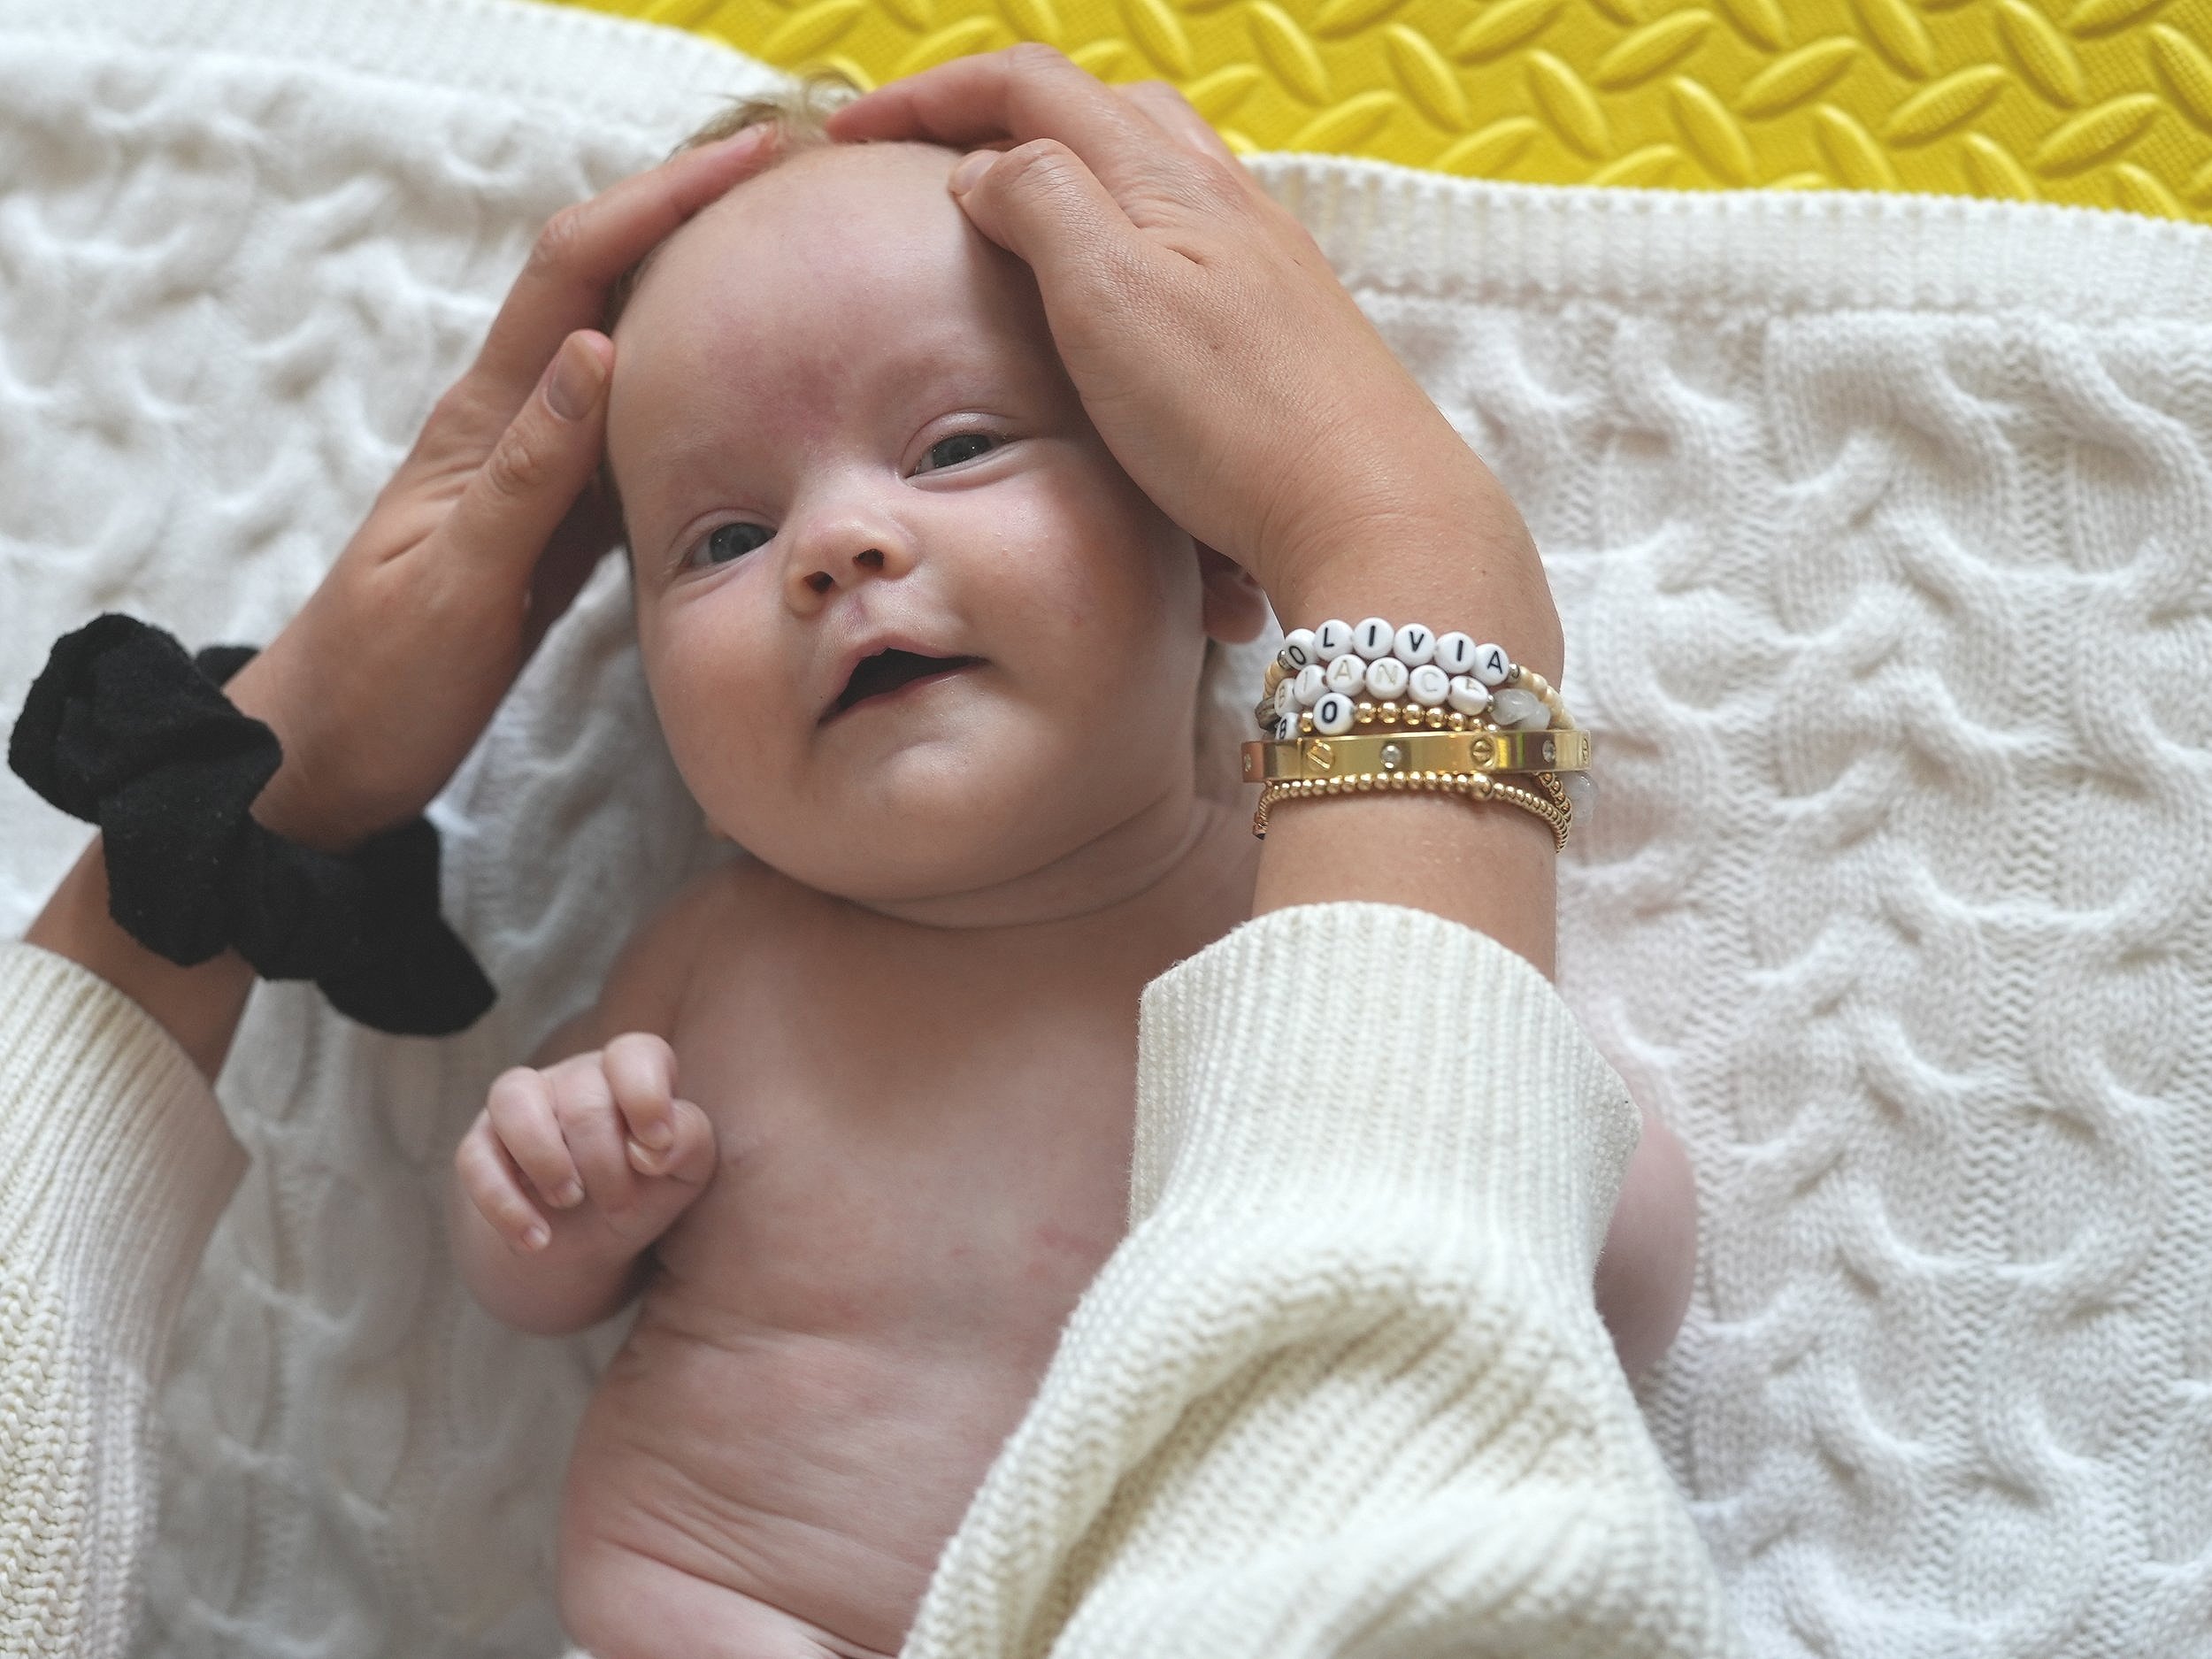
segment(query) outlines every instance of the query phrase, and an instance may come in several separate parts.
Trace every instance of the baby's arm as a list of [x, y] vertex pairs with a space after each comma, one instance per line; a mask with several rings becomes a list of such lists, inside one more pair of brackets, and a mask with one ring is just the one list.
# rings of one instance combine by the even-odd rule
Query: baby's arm
[[678, 1097], [675, 1058], [667, 1041], [689, 964], [692, 924], [699, 907], [672, 906], [625, 949], [595, 1008], [558, 1029], [528, 1065], [503, 1073], [457, 1149], [449, 1199], [450, 1236], [461, 1276], [481, 1304], [501, 1321], [534, 1334], [559, 1335], [584, 1328], [618, 1312], [641, 1286], [648, 1249], [703, 1190], [717, 1167], [712, 1126], [699, 1107]]

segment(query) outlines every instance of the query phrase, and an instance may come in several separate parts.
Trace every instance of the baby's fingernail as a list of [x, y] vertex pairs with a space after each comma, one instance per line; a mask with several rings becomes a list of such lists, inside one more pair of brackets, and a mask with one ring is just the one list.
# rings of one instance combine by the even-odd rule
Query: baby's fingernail
[[664, 1122], [653, 1122], [647, 1125], [641, 1130], [638, 1138], [647, 1147], [656, 1149], [664, 1149], [673, 1141], [674, 1133], [671, 1125]]
[[526, 1228], [523, 1237], [523, 1242], [526, 1248], [533, 1251], [543, 1248], [549, 1242], [550, 1235], [549, 1231], [542, 1223], [534, 1223]]
[[583, 1188], [578, 1182], [572, 1180], [559, 1188], [553, 1195], [553, 1202], [557, 1207], [565, 1209], [573, 1207], [581, 1201], [584, 1195]]
[[662, 1161], [662, 1154], [644, 1148], [635, 1138], [627, 1142], [632, 1164], [642, 1172], [658, 1173]]
[[949, 186], [955, 195], [964, 195], [972, 188], [982, 174], [998, 157], [998, 152], [987, 150], [972, 152], [963, 158], [950, 174]]

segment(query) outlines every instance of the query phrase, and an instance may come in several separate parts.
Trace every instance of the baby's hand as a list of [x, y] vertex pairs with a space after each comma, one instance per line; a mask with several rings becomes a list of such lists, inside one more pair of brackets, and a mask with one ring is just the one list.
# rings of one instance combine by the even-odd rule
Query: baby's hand
[[633, 1033], [615, 1038], [603, 1050], [575, 1056], [541, 1070], [518, 1066], [501, 1075], [456, 1153], [456, 1173], [466, 1194], [498, 1235], [519, 1254], [534, 1255], [558, 1242], [562, 1256], [630, 1258], [653, 1243], [702, 1193], [717, 1168], [717, 1145], [711, 1125], [699, 1106], [675, 1096], [676, 1066], [672, 1048], [658, 1036]]

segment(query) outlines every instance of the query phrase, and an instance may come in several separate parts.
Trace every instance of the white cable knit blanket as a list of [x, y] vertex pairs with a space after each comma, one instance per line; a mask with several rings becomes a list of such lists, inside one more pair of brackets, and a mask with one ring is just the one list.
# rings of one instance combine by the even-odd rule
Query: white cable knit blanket
[[[1487, 187], [1356, 164], [1276, 157], [1257, 165], [1531, 518], [1567, 623], [1569, 699], [1599, 736], [1600, 812], [1563, 857], [1562, 987], [1610, 1061], [1690, 1143], [1702, 1193], [1702, 1267], [1690, 1323], [1646, 1404], [1763, 1655], [2002, 1658], [2212, 1654], [2212, 232], [2115, 215], [1907, 197], [1704, 196]], [[0, 0], [0, 714], [11, 719], [52, 637], [104, 607], [134, 610], [196, 643], [266, 639], [311, 588], [473, 346], [538, 224], [557, 207], [650, 161], [712, 101], [766, 73], [692, 38], [505, 0]], [[611, 565], [546, 649], [445, 801], [449, 911], [503, 990], [477, 1032], [436, 1045], [365, 1033], [294, 987], [259, 994], [222, 1091], [254, 1164], [188, 1304], [158, 1414], [164, 1494], [142, 1649], [192, 1656], [549, 1655], [560, 1645], [549, 1603], [550, 1518], [568, 1436], [607, 1339], [551, 1344], [502, 1332], [469, 1307], [445, 1260], [437, 1200], [450, 1148], [491, 1076], [578, 1002], [633, 923], [710, 849], [656, 739]], [[85, 834], [9, 778], [0, 788], [0, 926], [19, 932]]]

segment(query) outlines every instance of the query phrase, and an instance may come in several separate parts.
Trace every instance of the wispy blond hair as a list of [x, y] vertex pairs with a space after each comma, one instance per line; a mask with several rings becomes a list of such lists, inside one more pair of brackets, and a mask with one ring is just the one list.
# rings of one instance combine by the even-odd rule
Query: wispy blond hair
[[[725, 140], [751, 127], [766, 123], [773, 128], [772, 152], [753, 177], [797, 153], [829, 147], [833, 142], [826, 131], [826, 119], [835, 110], [860, 95], [863, 89], [841, 70], [821, 68], [810, 71], [787, 88], [734, 99], [670, 150], [670, 157]], [[617, 280], [610, 290], [603, 330], [611, 334], [644, 274], [665, 242], [654, 246]]]

